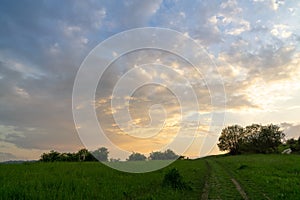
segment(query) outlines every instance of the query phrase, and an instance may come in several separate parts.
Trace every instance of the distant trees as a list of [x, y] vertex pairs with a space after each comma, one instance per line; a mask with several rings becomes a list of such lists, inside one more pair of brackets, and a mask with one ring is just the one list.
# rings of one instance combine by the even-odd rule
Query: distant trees
[[144, 155], [140, 153], [136, 153], [134, 152], [128, 157], [127, 161], [145, 161], [147, 157]]
[[77, 152], [77, 156], [79, 161], [85, 161], [88, 156], [89, 156], [90, 152], [86, 149], [82, 149]]
[[40, 158], [40, 161], [45, 162], [64, 161], [68, 162], [85, 161], [97, 161], [97, 159], [92, 155], [93, 154], [86, 149], [84, 147], [82, 150], [81, 148], [78, 152], [74, 153], [60, 153], [56, 151], [52, 150], [48, 153], [43, 153]]
[[284, 145], [282, 146], [286, 149], [289, 148], [293, 151], [291, 152], [296, 152], [300, 153], [300, 138], [299, 136], [298, 140], [294, 139], [295, 138], [288, 139]]
[[95, 157], [97, 160], [102, 161], [108, 161], [108, 156], [109, 152], [107, 148], [103, 147], [102, 147], [98, 149], [92, 152], [92, 153]]
[[158, 151], [150, 153], [149, 160], [171, 160], [176, 159], [180, 156], [178, 155], [176, 155], [172, 150], [168, 149], [166, 151], [162, 152]]
[[73, 153], [61, 153], [59, 157], [59, 161], [70, 161], [68, 162], [73, 161], [78, 161], [78, 157], [77, 154]]
[[265, 126], [258, 124], [253, 124], [244, 128], [238, 125], [230, 126], [223, 129], [220, 136], [218, 146], [221, 151], [229, 151], [230, 154], [234, 155], [245, 152], [258, 153], [273, 153], [277, 152], [278, 147], [282, 142], [284, 135], [283, 131], [281, 131], [279, 126], [271, 124]]
[[[108, 162], [108, 160], [111, 162], [118, 162], [121, 160], [112, 158], [108, 159], [109, 152], [107, 148], [103, 147], [100, 148], [94, 151], [88, 151], [88, 150], [84, 148], [75, 153], [60, 153], [56, 151], [52, 150], [51, 151], [47, 153], [43, 153], [40, 158], [40, 161], [45, 162], [63, 161], [67, 162], [86, 161], [97, 161]], [[157, 152], [152, 152], [148, 158], [144, 155], [140, 153], [136, 152], [134, 152], [125, 160], [130, 161], [144, 161], [148, 159], [149, 160], [171, 160], [179, 158], [179, 155], [176, 155], [173, 150], [167, 149], [167, 150], [163, 152], [155, 151]]]
[[55, 161], [60, 160], [60, 153], [59, 153], [56, 151], [52, 150], [48, 153], [44, 153], [41, 155], [41, 159], [39, 160], [47, 162], [51, 162]]
[[[149, 155], [148, 160], [173, 160], [179, 158], [180, 156], [174, 153], [175, 152], [170, 149], [165, 150], [167, 151], [162, 152], [158, 151], [150, 153], [150, 157]], [[127, 161], [144, 161], [148, 158], [146, 156], [140, 153], [133, 152], [128, 158]]]
[[298, 141], [293, 138], [290, 139], [286, 141], [286, 146], [287, 144], [292, 151], [297, 151], [298, 149]]

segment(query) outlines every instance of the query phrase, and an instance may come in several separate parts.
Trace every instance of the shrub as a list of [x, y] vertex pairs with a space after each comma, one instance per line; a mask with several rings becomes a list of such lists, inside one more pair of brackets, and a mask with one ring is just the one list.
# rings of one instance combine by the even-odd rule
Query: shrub
[[179, 172], [176, 168], [173, 168], [167, 172], [164, 177], [163, 182], [163, 186], [168, 187], [172, 187], [170, 188], [178, 190], [177, 189], [181, 190], [186, 189], [192, 189], [183, 181], [182, 177]]

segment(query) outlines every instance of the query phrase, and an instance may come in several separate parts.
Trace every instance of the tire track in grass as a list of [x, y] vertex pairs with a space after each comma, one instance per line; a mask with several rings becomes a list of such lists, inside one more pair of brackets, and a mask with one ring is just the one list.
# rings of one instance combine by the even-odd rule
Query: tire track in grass
[[242, 197], [245, 200], [249, 200], [249, 199], [246, 193], [237, 180], [233, 177], [232, 173], [231, 173], [223, 166], [218, 162], [217, 161], [213, 161], [223, 169], [225, 173], [227, 173], [231, 180], [234, 185], [235, 185], [236, 189]]
[[[234, 177], [233, 179], [235, 173], [231, 170], [225, 168], [223, 163], [223, 165], [218, 161], [214, 161], [219, 165], [224, 167], [222, 168], [228, 173], [231, 178], [232, 176], [232, 181], [236, 186], [238, 188], [242, 189], [241, 192], [245, 194], [247, 198], [248, 198], [245, 191], [244, 190], [239, 183], [239, 181], [238, 183]], [[251, 182], [253, 186], [253, 183], [255, 187], [251, 187], [251, 189], [255, 191], [255, 193], [257, 193], [261, 195], [260, 198], [263, 196], [265, 199], [270, 200], [271, 200], [271, 198], [267, 196], [264, 192], [260, 190], [256, 187], [255, 183]], [[250, 186], [247, 183], [247, 185], [248, 190]], [[240, 181], [243, 183], [244, 183], [244, 181]], [[256, 196], [255, 198], [257, 198]]]
[[201, 200], [208, 200], [209, 189], [209, 185], [208, 181], [206, 181], [204, 187], [201, 198]]
[[205, 178], [206, 180], [205, 179], [205, 184], [202, 192], [201, 199], [202, 200], [208, 200], [209, 190], [209, 180], [211, 177], [211, 167], [205, 159], [205, 163], [207, 168], [207, 174]]
[[240, 199], [247, 200], [249, 199], [246, 193], [238, 182], [233, 177], [223, 166], [218, 163], [213, 159], [207, 159], [206, 161], [210, 172], [207, 179], [202, 195], [202, 199]]
[[248, 198], [245, 192], [239, 183], [233, 178], [231, 178], [231, 180], [234, 184], [239, 192], [243, 198], [244, 200], [248, 200]]

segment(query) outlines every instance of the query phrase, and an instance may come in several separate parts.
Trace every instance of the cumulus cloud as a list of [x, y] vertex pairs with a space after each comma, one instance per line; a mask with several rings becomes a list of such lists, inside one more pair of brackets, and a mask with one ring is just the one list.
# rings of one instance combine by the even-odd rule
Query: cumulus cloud
[[16, 156], [12, 155], [14, 154], [4, 152], [0, 152], [0, 162], [2, 162], [16, 159]]
[[[120, 133], [111, 114], [125, 108], [121, 107], [114, 109], [110, 108], [113, 88], [120, 78], [130, 69], [136, 68], [135, 74], [131, 76], [132, 81], [161, 80], [179, 90], [184, 90], [185, 86], [182, 77], [186, 77], [192, 85], [200, 104], [199, 110], [194, 111], [189, 94], [182, 97], [186, 103], [185, 107], [188, 111], [184, 117], [192, 122], [186, 126], [186, 134], [194, 128], [193, 123], [200, 119], [200, 131], [205, 132], [210, 123], [208, 115], [214, 110], [211, 104], [212, 97], [217, 97], [224, 86], [227, 95], [226, 102], [231, 120], [241, 121], [243, 112], [251, 112], [255, 113], [268, 112], [269, 120], [279, 121], [274, 113], [287, 114], [295, 123], [285, 127], [288, 135], [297, 136], [298, 127], [297, 116], [291, 108], [297, 108], [300, 96], [294, 95], [300, 92], [299, 80], [300, 76], [299, 63], [300, 54], [298, 21], [299, 15], [299, 2], [269, 0], [239, 1], [231, 0], [219, 2], [215, 1], [197, 1], [192, 4], [188, 1], [96, 1], [76, 1], [71, 2], [49, 1], [51, 2], [38, 1], [34, 3], [1, 1], [0, 12], [0, 134], [1, 144], [5, 146], [1, 150], [1, 158], [26, 158], [21, 152], [29, 152], [33, 148], [36, 156], [43, 150], [55, 149], [65, 151], [75, 151], [82, 146], [77, 134], [72, 117], [72, 89], [76, 73], [85, 56], [100, 42], [115, 34], [127, 29], [149, 26], [169, 28], [179, 31], [192, 38], [207, 51], [207, 56], [214, 61], [224, 81], [224, 85], [213, 81], [214, 79], [205, 80], [197, 75], [196, 71], [185, 62], [174, 55], [170, 56], [168, 52], [158, 51], [137, 52], [121, 57], [108, 68], [99, 83], [95, 101], [99, 121], [106, 129], [114, 142], [131, 151], [135, 140], [130, 140], [125, 135], [114, 133]], [[170, 132], [165, 132], [151, 141], [158, 149], [166, 140], [163, 135], [168, 136], [170, 140], [180, 126], [178, 103], [172, 93], [163, 87], [150, 86], [138, 89], [132, 96], [128, 95], [133, 123], [139, 126], [147, 126], [151, 121], [151, 116], [157, 119], [164, 116], [159, 107], [152, 107], [152, 113], [148, 110], [155, 104], [162, 104], [167, 114], [166, 126]], [[139, 66], [151, 62], [169, 66], [177, 76], [166, 71], [146, 70]], [[137, 147], [145, 151], [150, 150], [145, 141]], [[222, 100], [214, 105], [217, 113], [222, 108]], [[160, 127], [162, 120], [154, 120], [152, 124]], [[208, 90], [208, 85], [218, 94], [211, 94]], [[149, 135], [156, 130], [154, 126], [147, 131]], [[202, 73], [209, 73], [210, 69], [204, 67]], [[112, 52], [115, 58], [119, 56], [117, 52]], [[189, 49], [191, 53], [195, 53], [193, 49]]]
[[285, 122], [280, 124], [283, 129], [285, 134], [288, 139], [293, 138], [298, 139], [300, 136], [300, 124], [290, 123]]

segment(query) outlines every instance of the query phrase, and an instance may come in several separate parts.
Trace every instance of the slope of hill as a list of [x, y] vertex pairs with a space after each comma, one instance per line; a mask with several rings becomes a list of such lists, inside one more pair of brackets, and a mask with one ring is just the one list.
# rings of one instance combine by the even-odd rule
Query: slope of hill
[[[100, 163], [83, 163], [79, 162], [69, 163], [65, 162], [43, 163], [4, 164], [0, 165], [0, 199], [300, 199], [300, 155], [241, 155], [239, 156], [215, 156], [194, 160], [179, 160], [166, 168], [154, 172], [141, 174], [132, 174], [121, 172], [111, 169]], [[182, 189], [176, 189], [164, 185], [163, 180], [170, 170], [176, 168], [182, 177], [182, 181], [188, 186]], [[172, 177], [172, 181], [176, 181], [178, 177]]]

